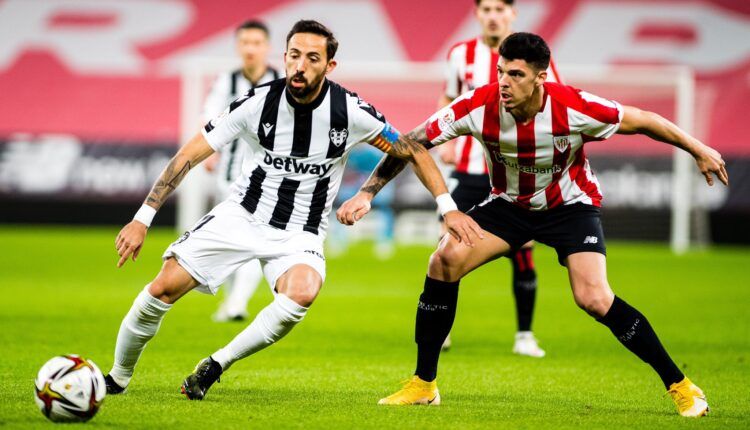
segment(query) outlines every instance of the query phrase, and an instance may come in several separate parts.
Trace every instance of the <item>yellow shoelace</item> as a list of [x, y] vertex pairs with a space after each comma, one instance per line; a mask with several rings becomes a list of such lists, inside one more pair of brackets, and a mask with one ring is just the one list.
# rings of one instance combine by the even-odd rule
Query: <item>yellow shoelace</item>
[[691, 387], [686, 387], [685, 392], [681, 391], [676, 387], [669, 390], [665, 394], [669, 394], [680, 409], [687, 408], [690, 406], [690, 402], [693, 397], [701, 397], [700, 393], [688, 389]]

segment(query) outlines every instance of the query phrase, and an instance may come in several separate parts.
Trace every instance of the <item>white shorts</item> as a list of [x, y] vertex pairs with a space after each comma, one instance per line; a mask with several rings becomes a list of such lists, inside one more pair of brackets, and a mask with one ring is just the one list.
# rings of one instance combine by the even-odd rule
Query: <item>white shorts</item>
[[312, 233], [281, 230], [256, 220], [249, 212], [236, 202], [224, 201], [215, 207], [189, 230], [167, 248], [163, 255], [164, 259], [172, 257], [201, 284], [196, 290], [206, 293], [216, 294], [220, 285], [241, 266], [252, 259], [260, 260], [267, 281], [273, 290], [278, 278], [294, 265], [303, 264], [310, 266], [325, 280], [325, 258], [323, 252], [323, 241], [319, 236]]

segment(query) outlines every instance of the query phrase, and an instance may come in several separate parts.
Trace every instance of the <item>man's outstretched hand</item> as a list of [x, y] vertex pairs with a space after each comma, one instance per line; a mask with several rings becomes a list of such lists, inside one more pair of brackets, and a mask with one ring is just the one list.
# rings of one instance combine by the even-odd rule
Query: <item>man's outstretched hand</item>
[[122, 228], [117, 237], [115, 243], [117, 252], [120, 258], [117, 264], [118, 268], [123, 266], [123, 265], [132, 254], [132, 260], [135, 261], [140, 251], [146, 236], [148, 228], [146, 225], [138, 221], [134, 220]]
[[726, 165], [719, 152], [712, 148], [702, 144], [699, 151], [694, 154], [695, 161], [699, 169], [704, 176], [709, 186], [713, 186], [713, 179], [712, 174], [716, 176], [724, 185], [729, 185], [729, 181], [728, 174], [726, 170]]

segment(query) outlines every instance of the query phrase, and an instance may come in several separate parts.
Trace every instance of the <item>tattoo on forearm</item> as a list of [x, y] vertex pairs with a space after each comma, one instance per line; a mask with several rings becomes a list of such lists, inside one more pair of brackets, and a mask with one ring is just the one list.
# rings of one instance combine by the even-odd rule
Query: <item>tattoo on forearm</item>
[[395, 152], [406, 157], [412, 158], [414, 154], [421, 153], [432, 147], [431, 144], [427, 138], [423, 127], [418, 128], [405, 135], [400, 135], [397, 141], [392, 145]]
[[407, 163], [407, 161], [388, 155], [386, 155], [377, 166], [370, 177], [363, 185], [360, 190], [375, 195], [391, 180], [395, 177], [403, 170]]
[[179, 156], [175, 156], [169, 163], [153, 186], [146, 200], [146, 203], [157, 208], [161, 207], [171, 193], [181, 182], [192, 167], [190, 160], [181, 160]]
[[[383, 187], [400, 173], [408, 163], [407, 159], [400, 158], [390, 155], [386, 155], [377, 166], [372, 174], [359, 190], [376, 195]], [[419, 127], [406, 135], [401, 135], [393, 145], [393, 150], [398, 153], [411, 157], [415, 153], [427, 150], [433, 146], [427, 138], [423, 127]]]

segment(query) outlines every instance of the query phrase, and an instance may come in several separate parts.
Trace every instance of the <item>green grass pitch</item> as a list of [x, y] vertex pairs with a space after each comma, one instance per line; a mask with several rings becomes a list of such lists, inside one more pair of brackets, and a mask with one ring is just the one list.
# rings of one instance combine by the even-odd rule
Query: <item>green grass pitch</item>
[[[691, 420], [679, 417], [655, 373], [617, 343], [608, 330], [577, 309], [570, 294], [565, 271], [557, 265], [553, 250], [539, 245], [536, 256], [539, 286], [534, 328], [549, 356], [542, 359], [520, 358], [510, 353], [515, 324], [508, 261], [497, 261], [468, 276], [462, 284], [452, 350], [442, 356], [438, 381], [444, 404], [438, 407], [378, 407], [377, 400], [399, 388], [399, 383], [412, 373], [415, 360], [413, 333], [415, 308], [431, 248], [402, 246], [391, 261], [377, 262], [366, 245], [357, 245], [344, 257], [328, 259], [328, 280], [305, 321], [278, 344], [234, 365], [202, 402], [188, 402], [179, 392], [180, 383], [199, 360], [227, 343], [244, 324], [216, 324], [209, 321], [218, 299], [194, 292], [185, 297], [168, 314], [157, 336], [145, 350], [127, 395], [107, 397], [98, 415], [86, 425], [96, 428], [506, 428], [750, 428], [750, 248], [714, 248], [675, 258], [664, 245], [609, 243], [609, 279], [616, 292], [647, 315], [671, 354], [688, 375], [706, 391], [712, 410], [707, 419]], [[178, 235], [168, 230], [153, 230], [138, 261], [116, 270], [115, 228], [5, 227], [0, 228], [0, 342], [3, 360], [0, 370], [0, 428], [41, 428], [50, 426], [34, 404], [32, 382], [39, 367], [54, 354], [78, 353], [94, 360], [105, 372], [111, 367], [116, 332], [134, 297], [158, 271], [161, 251]], [[270, 301], [270, 291], [262, 286], [250, 304], [251, 316]]]

